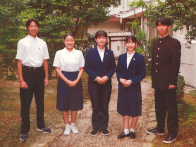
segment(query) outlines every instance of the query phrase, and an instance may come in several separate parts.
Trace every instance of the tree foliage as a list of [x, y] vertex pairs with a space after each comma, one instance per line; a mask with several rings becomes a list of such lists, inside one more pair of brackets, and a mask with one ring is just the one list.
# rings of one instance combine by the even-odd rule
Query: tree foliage
[[[112, 5], [116, 5], [115, 1], [111, 0], [29, 0], [28, 3], [29, 9], [23, 14], [24, 16], [30, 13], [34, 15], [32, 16], [37, 19], [40, 23], [39, 35], [46, 41], [48, 46], [50, 55], [49, 64], [49, 76], [53, 70], [53, 66], [52, 65], [56, 51], [64, 47], [63, 38], [66, 32], [70, 32], [74, 34], [75, 38], [79, 39], [83, 39], [86, 35], [87, 28], [93, 25], [97, 25], [104, 22], [110, 18], [108, 15], [109, 11], [106, 9]], [[87, 41], [76, 41], [78, 49], [83, 49], [84, 54], [88, 45]], [[77, 43], [81, 43], [80, 45]]]
[[[1, 0], [0, 3], [0, 61], [0, 78], [3, 72], [5, 76], [11, 75], [14, 79], [16, 75], [16, 63], [14, 59], [16, 54], [17, 42], [20, 39], [26, 36], [28, 33], [25, 26], [26, 21], [31, 18], [36, 18], [40, 24], [38, 36], [47, 42], [48, 47], [50, 56], [49, 63], [49, 74], [51, 74], [54, 69], [52, 65], [54, 56], [57, 50], [64, 48], [63, 37], [66, 32], [71, 32], [75, 35], [76, 41], [76, 45], [77, 49], [81, 49], [85, 54], [86, 49], [94, 44], [94, 40], [91, 39], [94, 38], [87, 33], [87, 28], [93, 25], [97, 25], [104, 22], [110, 18], [108, 15], [109, 12], [107, 8], [112, 5], [116, 6], [115, 0]], [[86, 36], [86, 40], [82, 39]]]
[[[43, 36], [48, 37], [46, 36], [50, 35], [50, 38], [58, 38], [60, 33], [60, 32], [65, 31], [64, 32], [68, 31], [73, 33], [75, 36], [78, 35], [78, 30], [82, 28], [85, 31], [85, 28], [86, 29], [92, 25], [97, 25], [104, 22], [109, 19], [108, 13], [110, 12], [106, 9], [112, 5], [116, 5], [114, 0], [109, 0], [30, 0], [28, 4], [30, 8], [36, 11], [35, 16], [38, 20], [42, 22], [43, 29], [39, 31], [41, 31]], [[83, 33], [81, 29], [79, 33]], [[85, 35], [86, 33], [87, 32], [83, 32]]]
[[17, 37], [19, 39], [22, 33], [20, 30], [21, 18], [19, 17], [21, 12], [26, 8], [26, 0], [1, 0], [0, 3], [0, 48], [0, 77], [3, 77], [4, 72], [8, 77], [8, 72], [11, 72], [11, 75], [14, 79], [15, 77], [16, 63], [15, 63], [13, 59], [14, 59], [16, 52]]
[[[1, 19], [0, 28], [0, 37], [1, 37], [6, 34], [7, 29], [11, 28], [13, 29], [18, 25], [20, 21], [19, 17], [18, 17], [22, 10], [24, 10], [26, 5], [26, 0], [1, 0], [0, 3], [0, 21]], [[17, 30], [17, 27], [16, 28]]]
[[144, 0], [140, 0], [138, 1], [134, 1], [131, 3], [131, 7], [142, 7], [146, 9], [144, 13], [147, 18], [154, 24], [155, 21], [161, 16], [166, 16], [172, 19], [173, 22], [174, 20], [173, 30], [175, 31], [180, 30], [183, 28], [184, 24], [187, 28], [186, 38], [189, 43], [192, 41], [190, 40], [195, 40], [196, 38], [196, 22], [195, 24], [196, 16], [196, 0], [167, 0], [163, 1], [159, 0], [155, 0], [157, 1], [149, 4], [147, 2], [146, 4]]
[[151, 40], [147, 39], [147, 35], [144, 30], [141, 30], [139, 26], [138, 28], [139, 23], [140, 23], [138, 19], [137, 18], [132, 22], [130, 22], [131, 28], [132, 29], [134, 30], [135, 34], [134, 36], [137, 38], [138, 45], [137, 46], [136, 51], [141, 54], [145, 56], [144, 57], [146, 65], [146, 72], [149, 76], [151, 73], [151, 63], [153, 43], [154, 42], [156, 38], [152, 38]]

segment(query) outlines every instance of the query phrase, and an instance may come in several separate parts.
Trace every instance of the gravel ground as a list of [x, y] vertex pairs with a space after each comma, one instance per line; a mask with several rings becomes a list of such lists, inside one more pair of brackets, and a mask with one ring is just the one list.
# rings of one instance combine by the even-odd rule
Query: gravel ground
[[131, 139], [128, 137], [120, 140], [116, 137], [123, 132], [123, 121], [122, 116], [120, 116], [117, 112], [117, 103], [118, 87], [118, 83], [115, 76], [112, 79], [112, 83], [113, 87], [112, 90], [112, 94], [109, 106], [109, 124], [108, 128], [109, 132], [109, 136], [103, 136], [101, 132], [97, 136], [93, 137], [89, 135], [92, 130], [91, 120], [92, 110], [90, 101], [84, 104], [84, 108], [83, 110], [78, 113], [80, 113], [76, 121], [76, 125], [79, 131], [78, 135], [72, 133], [68, 136], [63, 135], [63, 127], [60, 128], [61, 132], [62, 133], [57, 133], [54, 140], [47, 145], [50, 147], [111, 147], [121, 147], [119, 146], [128, 147], [132, 146], [135, 147], [140, 147], [145, 141], [147, 135], [146, 131], [147, 125], [149, 118], [148, 114], [150, 113], [150, 109], [152, 108], [154, 96], [154, 92], [152, 88], [151, 89], [151, 84], [150, 80], [146, 79], [145, 78], [142, 82], [142, 98], [143, 102], [142, 107], [142, 116], [140, 116], [135, 130], [136, 132], [136, 139]]

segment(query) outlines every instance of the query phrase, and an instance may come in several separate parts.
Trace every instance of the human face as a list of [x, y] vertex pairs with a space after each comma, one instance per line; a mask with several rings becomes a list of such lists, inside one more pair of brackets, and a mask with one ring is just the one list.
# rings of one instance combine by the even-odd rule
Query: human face
[[64, 41], [64, 43], [66, 47], [68, 50], [72, 50], [75, 44], [75, 41], [73, 37], [71, 36], [67, 36]]
[[159, 33], [159, 34], [161, 37], [162, 38], [168, 35], [168, 30], [172, 27], [170, 26], [165, 25], [160, 23], [162, 22], [159, 22], [157, 27], [156, 27]]
[[97, 41], [98, 47], [104, 47], [107, 41], [107, 38], [103, 36], [99, 36], [101, 37], [95, 38], [96, 43]]
[[29, 35], [35, 38], [37, 35], [39, 28], [35, 22], [33, 20], [28, 27], [27, 30], [29, 31]]
[[127, 43], [125, 45], [127, 49], [128, 52], [130, 53], [134, 52], [137, 45], [137, 43], [133, 42], [130, 38]]

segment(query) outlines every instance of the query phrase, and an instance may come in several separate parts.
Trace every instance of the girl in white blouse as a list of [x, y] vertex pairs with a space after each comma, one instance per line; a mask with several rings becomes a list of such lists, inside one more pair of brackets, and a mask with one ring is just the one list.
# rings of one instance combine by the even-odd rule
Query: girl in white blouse
[[[75, 42], [74, 37], [71, 33], [67, 33], [64, 38], [64, 43], [66, 47], [64, 49], [57, 51], [55, 56], [53, 65], [59, 77], [58, 81], [57, 90], [57, 110], [62, 111], [63, 117], [65, 124], [65, 129], [64, 133], [65, 135], [69, 135], [71, 131], [76, 134], [78, 131], [75, 125], [76, 115], [77, 117], [77, 111], [83, 109], [83, 100], [82, 85], [81, 78], [84, 68], [84, 58], [82, 52], [78, 50], [74, 49]], [[68, 110], [71, 110], [71, 125], [69, 125], [69, 115]]]

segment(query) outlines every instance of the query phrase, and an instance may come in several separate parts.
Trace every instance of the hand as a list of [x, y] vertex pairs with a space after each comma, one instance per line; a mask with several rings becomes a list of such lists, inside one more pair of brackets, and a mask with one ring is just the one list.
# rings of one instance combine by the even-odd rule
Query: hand
[[108, 81], [106, 80], [110, 79], [106, 76], [104, 76], [103, 78], [102, 76], [102, 81], [103, 79], [104, 83]]
[[105, 84], [105, 83], [101, 77], [97, 76], [96, 81], [100, 84]]
[[122, 78], [119, 79], [119, 80], [123, 85], [124, 86], [126, 82], [126, 80]]
[[169, 85], [169, 89], [174, 89], [176, 86], [177, 85]]
[[47, 78], [45, 78], [44, 83], [45, 86], [49, 84], [49, 82]]
[[69, 87], [73, 87], [72, 84], [73, 86], [73, 81], [69, 80], [65, 83], [67, 83]]
[[126, 88], [127, 87], [131, 85], [132, 84], [132, 80], [127, 80], [125, 83]]
[[28, 89], [28, 87], [27, 83], [23, 80], [24, 81], [20, 81], [20, 87], [23, 89]]
[[78, 81], [76, 80], [72, 82], [72, 87], [75, 87], [77, 85]]

